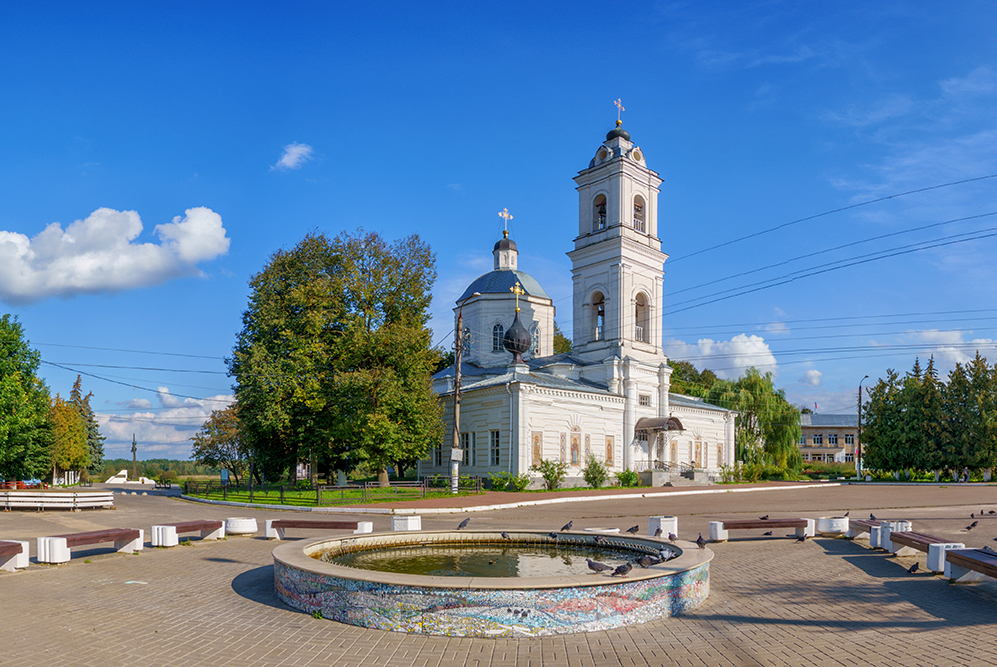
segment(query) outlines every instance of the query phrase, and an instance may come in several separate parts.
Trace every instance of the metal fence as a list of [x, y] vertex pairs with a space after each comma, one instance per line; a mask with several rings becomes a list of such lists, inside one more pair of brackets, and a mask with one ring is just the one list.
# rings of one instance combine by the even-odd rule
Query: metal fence
[[[436, 493], [450, 493], [450, 476], [429, 476], [416, 481], [399, 481], [383, 486], [376, 482], [364, 482], [342, 486], [319, 485], [313, 486], [299, 484], [289, 485], [273, 485], [223, 484], [219, 482], [187, 481], [184, 487], [185, 494], [219, 500], [255, 503], [308, 506], [331, 506], [420, 499]], [[484, 490], [482, 477], [465, 477], [460, 477], [459, 492], [480, 494]]]

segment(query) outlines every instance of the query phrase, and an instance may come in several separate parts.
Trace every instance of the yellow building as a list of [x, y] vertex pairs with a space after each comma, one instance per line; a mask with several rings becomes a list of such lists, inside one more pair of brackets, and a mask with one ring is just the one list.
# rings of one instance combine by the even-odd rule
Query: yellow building
[[829, 414], [801, 414], [800, 419], [802, 434], [798, 444], [804, 461], [847, 462], [854, 462], [856, 449], [859, 444], [858, 433], [858, 416], [854, 414], [835, 415]]

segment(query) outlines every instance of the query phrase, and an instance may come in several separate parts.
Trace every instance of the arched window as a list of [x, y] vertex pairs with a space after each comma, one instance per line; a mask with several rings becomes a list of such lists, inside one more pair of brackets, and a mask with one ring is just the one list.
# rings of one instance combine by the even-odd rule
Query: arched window
[[592, 324], [593, 330], [592, 340], [598, 341], [605, 339], [605, 306], [604, 297], [601, 292], [597, 292], [592, 296], [593, 316]]
[[605, 195], [600, 194], [593, 200], [593, 231], [599, 231], [606, 228], [606, 216], [607, 214], [606, 199]]
[[647, 328], [648, 320], [648, 307], [647, 298], [643, 293], [639, 293], [635, 299], [635, 316], [634, 339], [643, 342], [649, 342], [650, 333]]
[[645, 200], [641, 195], [637, 195], [634, 197], [633, 210], [633, 227], [643, 233], [647, 232], [645, 216]]
[[541, 344], [541, 331], [538, 325], [534, 324], [531, 328], [531, 352], [534, 357], [539, 356]]
[[496, 324], [493, 326], [492, 337], [492, 352], [501, 352], [503, 349], [504, 327], [500, 324]]

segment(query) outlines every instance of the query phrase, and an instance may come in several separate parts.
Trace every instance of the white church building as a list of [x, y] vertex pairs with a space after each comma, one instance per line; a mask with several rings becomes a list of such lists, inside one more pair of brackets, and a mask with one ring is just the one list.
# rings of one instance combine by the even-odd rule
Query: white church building
[[[669, 393], [671, 371], [662, 347], [663, 276], [664, 255], [658, 232], [658, 174], [648, 168], [644, 155], [618, 121], [589, 164], [575, 178], [579, 199], [578, 229], [571, 252], [573, 286], [573, 352], [553, 354], [554, 303], [538, 282], [518, 267], [518, 248], [507, 232], [493, 247], [494, 269], [474, 280], [456, 302], [455, 320], [460, 312], [464, 328], [460, 410], [461, 474], [525, 473], [542, 459], [560, 460], [568, 465], [568, 478], [579, 477], [590, 454], [603, 462], [611, 470], [699, 470], [714, 474], [724, 465], [734, 464], [735, 413], [688, 396]], [[449, 474], [456, 370], [452, 366], [434, 375], [433, 384], [446, 409], [444, 418], [449, 427], [441, 445], [419, 464], [420, 475]]]

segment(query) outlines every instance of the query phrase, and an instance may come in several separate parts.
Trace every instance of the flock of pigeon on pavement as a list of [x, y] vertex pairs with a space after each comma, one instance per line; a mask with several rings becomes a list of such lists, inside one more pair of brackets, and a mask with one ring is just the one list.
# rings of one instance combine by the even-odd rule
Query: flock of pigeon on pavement
[[[603, 573], [612, 570], [610, 576], [627, 577], [635, 564], [645, 568], [665, 562], [677, 556], [676, 552], [666, 547], [662, 547], [657, 557], [643, 555], [614, 568], [601, 562], [586, 558], [588, 568], [595, 574]], [[964, 529], [970, 531], [978, 525], [977, 513], [971, 513], [972, 523]], [[699, 549], [705, 549], [707, 542], [700, 533], [698, 538], [695, 542]], [[986, 510], [980, 509], [979, 517], [997, 514], [996, 510]], [[469, 517], [461, 521], [456, 530], [462, 530], [467, 527], [470, 521]], [[906, 572], [914, 575], [920, 567], [916, 561]], [[639, 524], [624, 531], [635, 536], [639, 531]], [[984, 546], [982, 550], [987, 553], [997, 556], [997, 551], [988, 546]], [[570, 531], [573, 525], [573, 520], [561, 527], [561, 532]], [[605, 539], [599, 535], [595, 535], [592, 542], [597, 545]], [[547, 535], [556, 542], [558, 538], [558, 532], [552, 531]], [[668, 540], [673, 543], [679, 538], [673, 533], [668, 533]], [[654, 534], [654, 538], [661, 538], [663, 531], [659, 526]], [[799, 542], [804, 542], [808, 538], [805, 534], [795, 538]], [[503, 539], [511, 540], [511, 536], [504, 531], [500, 533]], [[773, 531], [767, 531], [762, 534], [767, 537], [772, 535]], [[874, 514], [870, 513], [869, 518], [873, 521], [877, 520]], [[759, 520], [768, 520], [770, 515], [766, 514]], [[843, 516], [848, 517], [851, 511], [846, 511]], [[795, 537], [794, 533], [786, 537]]]

